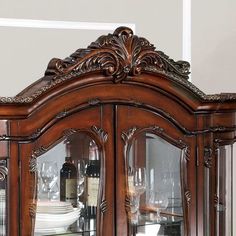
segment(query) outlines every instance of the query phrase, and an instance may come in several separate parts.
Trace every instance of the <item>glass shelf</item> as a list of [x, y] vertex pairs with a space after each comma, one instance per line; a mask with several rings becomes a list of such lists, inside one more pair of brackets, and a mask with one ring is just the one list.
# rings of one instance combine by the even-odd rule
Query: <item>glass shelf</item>
[[151, 214], [143, 214], [139, 216], [139, 218], [138, 223], [133, 225], [133, 230], [131, 231], [135, 232], [135, 235], [139, 236], [143, 235], [154, 236], [181, 236], [181, 234], [183, 230], [183, 218], [174, 216], [176, 217], [171, 216], [165, 217], [163, 213], [163, 215], [161, 220], [159, 221], [155, 220], [155, 216], [152, 212]]

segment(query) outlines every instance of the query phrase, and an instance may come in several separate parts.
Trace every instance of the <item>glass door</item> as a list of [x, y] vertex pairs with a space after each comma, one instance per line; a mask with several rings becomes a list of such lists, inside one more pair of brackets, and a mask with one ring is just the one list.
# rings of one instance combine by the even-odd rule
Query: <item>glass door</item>
[[5, 159], [0, 159], [0, 235], [4, 236], [6, 235], [7, 225], [7, 180], [8, 170], [7, 163], [7, 159], [3, 158]]
[[232, 176], [233, 170], [232, 172], [233, 160], [233, 145], [229, 144], [231, 145], [220, 146], [217, 150], [216, 164], [217, 168], [217, 191], [215, 199], [216, 199], [215, 203], [216, 203], [215, 207], [216, 211], [216, 236], [229, 236], [233, 235], [233, 230], [232, 232], [233, 226], [232, 222], [233, 208], [233, 193], [232, 189], [233, 183], [232, 185], [233, 180]]
[[[194, 154], [194, 140], [190, 138], [186, 139], [184, 135], [168, 120], [148, 111], [128, 106], [118, 106], [117, 135], [117, 146], [117, 198], [117, 205], [119, 206], [117, 210], [117, 235], [148, 236], [160, 235], [164, 236], [184, 236], [194, 234], [194, 228], [188, 223], [191, 221], [195, 224], [196, 216], [192, 204], [195, 201], [194, 196], [195, 186], [194, 173], [195, 169]], [[192, 172], [188, 171], [191, 167]], [[119, 225], [123, 225], [122, 229]]]
[[169, 143], [164, 139], [155, 134], [150, 131], [144, 131], [132, 139], [127, 151], [127, 172], [126, 172], [128, 184], [127, 195], [127, 202], [129, 222], [131, 226], [133, 235], [146, 235], [150, 236], [163, 235], [184, 235], [183, 202], [181, 188], [181, 158], [183, 158], [183, 151], [179, 148]]
[[37, 192], [37, 206], [36, 210], [35, 235], [49, 235], [71, 233], [81, 233], [81, 235], [87, 235], [92, 236], [96, 235], [97, 204], [98, 200], [100, 182], [101, 156], [101, 152], [95, 140], [86, 133], [82, 132], [76, 132], [59, 143], [47, 152], [37, 158], [38, 173]]
[[114, 172], [113, 163], [113, 131], [111, 122], [103, 123], [101, 116], [105, 115], [107, 119], [111, 118], [112, 110], [112, 106], [101, 106], [81, 111], [65, 117], [45, 131], [38, 139], [31, 143], [24, 143], [20, 144], [21, 160], [21, 208], [22, 236], [30, 233], [35, 236], [50, 235], [74, 235], [93, 236], [112, 235], [113, 225], [113, 181]]

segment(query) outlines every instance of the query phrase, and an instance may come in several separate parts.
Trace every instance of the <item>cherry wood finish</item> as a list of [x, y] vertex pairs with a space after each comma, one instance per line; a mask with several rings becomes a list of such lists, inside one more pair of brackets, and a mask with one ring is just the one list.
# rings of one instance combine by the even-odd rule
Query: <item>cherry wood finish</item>
[[[185, 225], [185, 235], [205, 235], [206, 229], [210, 229], [211, 235], [216, 235], [216, 206], [218, 202], [216, 187], [216, 151], [219, 146], [236, 142], [236, 94], [222, 94], [206, 95], [188, 81], [189, 63], [182, 61], [176, 62], [160, 51], [156, 51], [154, 46], [145, 39], [134, 35], [131, 29], [124, 27], [120, 27], [112, 34], [101, 37], [86, 49], [80, 49], [65, 59], [52, 59], [49, 64], [44, 77], [34, 83], [13, 98], [0, 97], [0, 157], [8, 157], [8, 187], [7, 192], [8, 216], [7, 235], [15, 236], [20, 235], [27, 236], [32, 234], [34, 226], [36, 201], [35, 190], [35, 175], [36, 171], [35, 162], [40, 155], [50, 148], [66, 135], [70, 135], [74, 130], [86, 132], [96, 140], [103, 153], [102, 179], [100, 187], [97, 228], [97, 236], [123, 236], [128, 235], [129, 231], [126, 209], [125, 150], [129, 137], [143, 129], [149, 130], [184, 150], [184, 157], [181, 163], [181, 177]], [[204, 188], [205, 181], [204, 170], [209, 169], [210, 182], [208, 190]], [[209, 203], [209, 224], [205, 225], [204, 218], [206, 212], [204, 201]], [[204, 191], [208, 191], [210, 197], [206, 200]]]

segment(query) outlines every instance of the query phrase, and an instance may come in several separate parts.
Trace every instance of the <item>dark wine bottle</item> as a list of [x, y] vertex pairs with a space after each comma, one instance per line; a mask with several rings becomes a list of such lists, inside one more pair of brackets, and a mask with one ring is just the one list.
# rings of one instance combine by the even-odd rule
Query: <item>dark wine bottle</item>
[[62, 201], [71, 202], [72, 206], [75, 207], [76, 207], [77, 203], [77, 170], [72, 160], [71, 155], [71, 147], [70, 142], [68, 142], [65, 144], [66, 148], [66, 153], [65, 162], [62, 166], [62, 167], [60, 171], [60, 200]]
[[98, 148], [95, 142], [91, 141], [89, 145], [89, 159], [88, 164], [86, 169], [87, 185], [87, 215], [89, 223], [89, 228], [90, 230], [94, 230], [96, 225], [96, 220], [97, 204], [99, 188], [100, 172], [100, 162], [99, 157]]

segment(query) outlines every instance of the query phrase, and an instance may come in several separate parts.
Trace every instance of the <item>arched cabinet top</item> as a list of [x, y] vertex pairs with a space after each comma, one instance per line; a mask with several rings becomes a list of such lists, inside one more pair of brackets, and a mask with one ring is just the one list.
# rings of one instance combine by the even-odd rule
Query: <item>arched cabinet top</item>
[[[236, 110], [236, 94], [231, 93], [207, 95], [200, 90], [188, 81], [189, 76], [190, 64], [185, 61], [175, 61], [160, 51], [155, 50], [155, 48], [147, 39], [134, 35], [131, 29], [124, 27], [119, 27], [111, 34], [99, 37], [96, 41], [92, 43], [85, 49], [79, 49], [68, 57], [63, 60], [54, 58], [50, 61], [45, 72], [45, 76], [31, 85], [14, 97], [0, 97], [0, 104], [13, 106], [21, 104], [25, 108], [25, 112], [31, 108], [37, 107], [36, 103], [41, 104], [54, 96], [59, 92], [68, 91], [72, 88], [88, 85], [88, 84], [111, 83], [115, 86], [122, 83], [139, 84], [141, 87], [147, 85], [153, 88], [157, 88], [167, 94], [171, 94], [177, 99], [194, 111], [200, 111], [225, 109], [223, 104], [226, 103], [226, 109]], [[217, 103], [221, 103], [220, 109]]]

